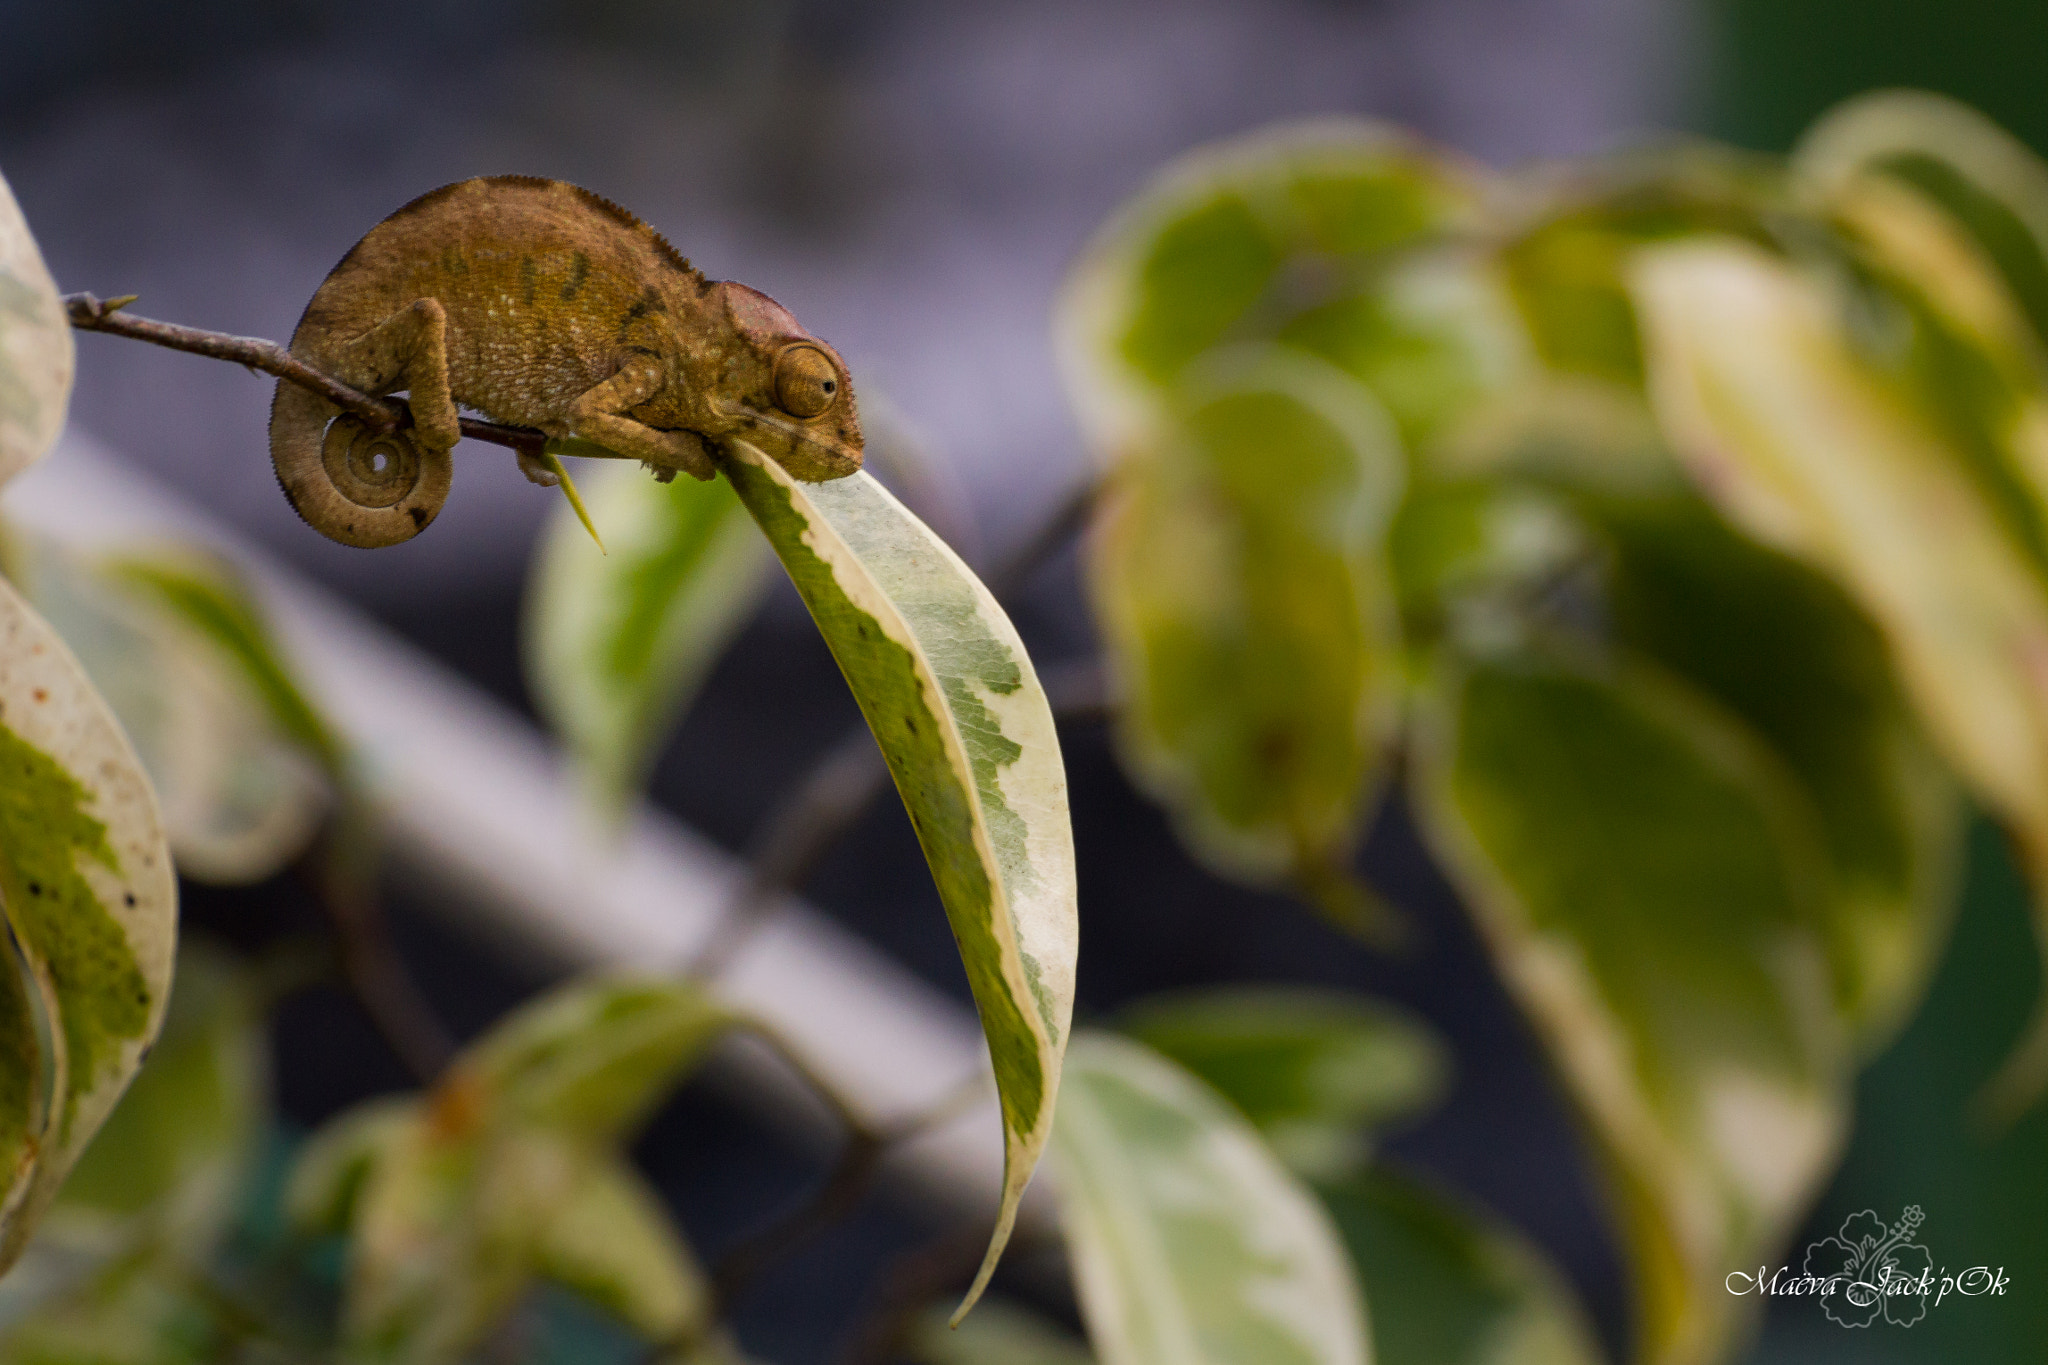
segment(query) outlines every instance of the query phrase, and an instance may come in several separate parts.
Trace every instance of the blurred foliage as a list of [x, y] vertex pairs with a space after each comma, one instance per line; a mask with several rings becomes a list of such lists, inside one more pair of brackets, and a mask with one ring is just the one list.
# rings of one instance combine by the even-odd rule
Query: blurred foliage
[[[1728, 1289], [1728, 1273], [1776, 1263], [1862, 1205], [1926, 1204], [1945, 1259], [2036, 1266], [2048, 1011], [2022, 925], [1976, 898], [1951, 946], [1970, 804], [2001, 824], [2037, 908], [2048, 888], [2048, 167], [1982, 116], [1939, 97], [1892, 92], [1837, 108], [1782, 158], [1685, 143], [1504, 176], [1377, 125], [1334, 120], [1269, 131], [1187, 155], [1120, 210], [1075, 267], [1056, 311], [1058, 353], [1101, 474], [1083, 561], [1129, 776], [1166, 808], [1190, 854], [1225, 877], [1290, 892], [1359, 935], [1392, 941], [1398, 922], [1353, 868], [1380, 801], [1399, 789], [1583, 1122], [1634, 1288], [1631, 1356], [1645, 1365], [1707, 1365], [1739, 1356], [1767, 1319], [1766, 1358], [1829, 1359], [1845, 1335]], [[558, 525], [531, 580], [534, 688], [601, 802], [616, 811], [759, 592], [763, 531], [823, 632], [890, 764], [957, 937], [999, 1088], [1008, 1174], [979, 1295], [1047, 1141], [1086, 1343], [1021, 1304], [991, 1304], [956, 1334], [914, 1302], [894, 1345], [929, 1365], [1445, 1365], [1596, 1360], [1584, 1313], [1556, 1267], [1500, 1218], [1385, 1161], [1378, 1136], [1442, 1097], [1445, 1050], [1416, 1020], [1347, 993], [1247, 987], [1146, 1000], [1066, 1056], [1076, 924], [1064, 781], [1050, 706], [1008, 617], [955, 551], [868, 475], [805, 485], [741, 444], [714, 485], [657, 485], [629, 471], [593, 491], [612, 557]], [[248, 1348], [426, 1365], [507, 1350], [506, 1323], [564, 1293], [675, 1362], [736, 1360], [705, 1274], [623, 1145], [736, 1018], [700, 982], [603, 976], [562, 985], [499, 1022], [418, 1095], [372, 1100], [301, 1144], [281, 1199], [297, 1235], [250, 1258], [227, 1217], [265, 1127], [258, 977], [191, 955], [159, 1050], [83, 1160], [0, 1302], [11, 1358], [55, 1362], [217, 1360]], [[193, 558], [87, 566], [16, 532], [7, 570], [51, 611], [136, 735], [189, 870], [259, 878], [298, 854], [325, 800], [361, 817], [349, 764], [230, 573]], [[72, 771], [134, 770], [90, 684], [8, 589], [9, 628], [51, 646], [66, 701], [100, 729], [6, 790], [7, 1031], [0, 1134], [31, 1217], [131, 1071], [148, 1032], [118, 952], [96, 956], [23, 916], [29, 867], [112, 869]], [[47, 305], [10, 221], [0, 278], [30, 305], [0, 338], [0, 397], [27, 394], [0, 429], [0, 469], [35, 458], [63, 403]], [[2039, 1345], [2039, 1316], [2018, 1297], [1938, 1314], [1921, 1334], [1960, 1358], [2005, 1358]], [[123, 925], [132, 948], [168, 951], [167, 906]], [[1978, 838], [1974, 886], [2013, 876]], [[121, 1065], [94, 1071], [93, 1051], [117, 1034]], [[23, 683], [0, 669], [10, 725]]]

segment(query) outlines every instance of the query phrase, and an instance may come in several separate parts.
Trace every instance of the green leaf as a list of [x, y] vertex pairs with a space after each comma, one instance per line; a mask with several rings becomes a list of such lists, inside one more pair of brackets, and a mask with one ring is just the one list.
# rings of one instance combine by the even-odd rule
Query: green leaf
[[1779, 769], [1744, 730], [1674, 681], [1639, 664], [1597, 666], [1537, 655], [1438, 667], [1416, 723], [1416, 798], [1429, 839], [1484, 931], [1504, 979], [1534, 1023], [1605, 1157], [1636, 1284], [1641, 1359], [1659, 1365], [1697, 1365], [1722, 1358], [1752, 1301], [1732, 1298], [1721, 1283], [1728, 1269], [1770, 1258], [1831, 1166], [1846, 1125], [1845, 1061], [1821, 930], [1822, 846]]
[[1129, 459], [1101, 501], [1088, 564], [1090, 585], [1120, 697], [1119, 735], [1125, 760], [1140, 784], [1175, 813], [1189, 848], [1219, 872], [1256, 883], [1311, 887], [1340, 875], [1382, 778], [1400, 695], [1398, 622], [1385, 563], [1384, 534], [1402, 487], [1403, 465], [1393, 432], [1366, 389], [1332, 366], [1277, 346], [1219, 352], [1190, 373], [1179, 419], [1143, 457]]
[[74, 343], [62, 304], [27, 225], [4, 178], [0, 176], [0, 485], [42, 456], [64, 424], [73, 373]]
[[526, 669], [537, 706], [561, 737], [597, 806], [609, 816], [618, 813], [717, 658], [754, 608], [768, 582], [769, 555], [726, 482], [679, 479], [660, 484], [635, 465], [621, 463], [589, 481], [591, 514], [606, 536], [606, 554], [593, 545], [568, 507], [558, 507], [543, 536], [528, 583], [524, 634]]
[[1533, 1246], [1502, 1224], [1425, 1185], [1390, 1171], [1376, 1170], [1319, 1190], [1371, 1300], [1374, 1356], [1379, 1365], [1599, 1365], [1603, 1358], [1584, 1314], [1566, 1281]]
[[1063, 287], [1055, 324], [1069, 388], [1092, 443], [1110, 461], [1122, 460], [1131, 441], [1147, 445], [1160, 394], [1178, 383], [1186, 367], [1217, 344], [1274, 337], [1293, 321], [1301, 343], [1388, 385], [1384, 395], [1404, 424], [1426, 427], [1447, 402], [1496, 362], [1495, 302], [1471, 278], [1437, 265], [1415, 269], [1383, 288], [1378, 274], [1404, 250], [1468, 230], [1478, 223], [1479, 189], [1472, 169], [1390, 127], [1359, 121], [1332, 119], [1270, 129], [1192, 152], [1165, 169], [1101, 231]]
[[1062, 1219], [1089, 1338], [1104, 1365], [1365, 1365], [1373, 1359], [1360, 1292], [1328, 1217], [1312, 1195], [1284, 1170], [1242, 1116], [1192, 1076], [1139, 1044], [1109, 1035], [1084, 1033], [1073, 1044], [1056, 1136]]
[[150, 776], [174, 859], [181, 874], [206, 883], [247, 884], [272, 876], [308, 845], [330, 801], [330, 788], [310, 756], [278, 726], [241, 665], [151, 591], [139, 593], [102, 565], [90, 563], [23, 527], [9, 527], [10, 572], [29, 600], [69, 643], [115, 713]]
[[177, 898], [169, 854], [145, 774], [117, 724], [71, 652], [10, 586], [0, 582], [0, 819], [0, 897], [21, 968], [0, 973], [0, 1039], [10, 1051], [0, 1094], [0, 1168], [7, 1184], [0, 1208], [0, 1269], [12, 1263], [60, 1185], [131, 1079], [161, 1025], [172, 973]]
[[[1647, 323], [1654, 393], [1660, 418], [1703, 489], [1749, 534], [1816, 565], [1843, 585], [1875, 622], [1932, 738], [1977, 796], [2015, 831], [2037, 890], [2037, 914], [2048, 931], [2048, 782], [2048, 699], [2034, 662], [2048, 633], [2048, 585], [2018, 526], [1987, 491], [1978, 465], [1940, 418], [1915, 401], [1914, 391], [1873, 367], [1843, 336], [1842, 303], [1819, 279], [1738, 243], [1711, 241], [1647, 252], [1636, 265], [1635, 290]], [[1992, 1103], [2007, 1113], [2026, 1103], [2048, 1076], [2048, 1014], [2043, 1015], [1999, 1082]]]
[[933, 1309], [918, 1316], [909, 1329], [900, 1352], [920, 1365], [1094, 1365], [1094, 1358], [1084, 1345], [1062, 1330], [1034, 1314], [1006, 1302], [992, 1299], [984, 1302], [976, 1313], [953, 1329], [947, 1310]]
[[1594, 499], [1588, 510], [1611, 554], [1608, 601], [1614, 638], [1667, 668], [1748, 724], [1785, 764], [1809, 801], [1824, 838], [1831, 872], [1826, 908], [1838, 1006], [1865, 1055], [1882, 1045], [1909, 1015], [1934, 969], [1952, 917], [1964, 811], [1959, 796], [1902, 691], [1877, 630], [1839, 586], [1805, 564], [1741, 537], [1696, 499]]
[[537, 1277], [574, 1289], [657, 1343], [694, 1343], [706, 1327], [711, 1304], [700, 1271], [660, 1202], [628, 1166], [619, 1147], [649, 1110], [700, 1060], [708, 1043], [734, 1020], [692, 983], [608, 973], [570, 982], [515, 1011], [462, 1053], [425, 1098], [372, 1101], [329, 1124], [302, 1149], [285, 1192], [288, 1215], [304, 1233], [350, 1236], [343, 1288], [344, 1336], [362, 1359], [428, 1365], [455, 1360], [477, 1345]]
[[694, 982], [629, 974], [601, 974], [577, 979], [519, 1008], [463, 1053], [442, 1084], [445, 1091], [473, 1087], [474, 1101], [490, 1113], [490, 1121], [541, 1126], [593, 1140], [627, 1138], [684, 1074], [694, 1070], [709, 1045], [736, 1020]]
[[996, 1232], [967, 1304], [979, 1296], [1014, 1223], [1017, 1204], [1049, 1134], [1072, 1005], [1078, 923], [1066, 781], [1051, 712], [1022, 643], [1002, 609], [959, 558], [871, 478], [861, 473], [824, 483], [798, 483], [756, 450], [738, 443], [724, 466], [747, 509], [766, 533], [836, 658], [888, 762], [938, 886], [981, 1017], [1001, 1102], [1005, 1137], [1005, 1181]]
[[1838, 195], [1859, 178], [1876, 171], [1906, 182], [1942, 206], [1966, 230], [1991, 263], [2029, 321], [2037, 338], [2048, 338], [2048, 167], [2024, 143], [1969, 106], [1928, 91], [1890, 90], [1861, 95], [1831, 109], [1803, 135], [1792, 157], [1793, 170], [1828, 195]]
[[574, 1291], [655, 1342], [670, 1342], [693, 1333], [712, 1317], [709, 1288], [692, 1254], [677, 1234], [659, 1194], [622, 1162], [586, 1161], [564, 1193], [536, 1249], [538, 1273]]
[[45, 1225], [45, 1236], [56, 1234], [63, 1223], [130, 1222], [188, 1263], [199, 1264], [228, 1225], [268, 1116], [268, 1073], [259, 1006], [241, 969], [221, 952], [187, 942], [179, 951], [176, 981], [162, 1031], [144, 1067], [74, 1168]]
[[1431, 1030], [1401, 1010], [1348, 993], [1309, 988], [1239, 986], [1150, 997], [1123, 1013], [1121, 1029], [1184, 1067], [1228, 1098], [1255, 1126], [1284, 1163], [1308, 1179], [1336, 1179], [1360, 1167], [1371, 1150], [1370, 1131], [1433, 1105], [1446, 1091], [1450, 1057]]
[[350, 754], [345, 741], [309, 699], [272, 634], [261, 608], [235, 568], [223, 559], [189, 546], [123, 556], [111, 561], [106, 569], [116, 580], [145, 595], [214, 646], [242, 674], [283, 735], [300, 745], [338, 787], [347, 787], [352, 780]]

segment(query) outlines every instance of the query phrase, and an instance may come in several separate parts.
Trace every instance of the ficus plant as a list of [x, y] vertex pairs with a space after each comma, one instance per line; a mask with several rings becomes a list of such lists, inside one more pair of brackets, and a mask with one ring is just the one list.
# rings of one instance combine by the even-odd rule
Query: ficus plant
[[[1631, 1360], [1706, 1365], [1743, 1352], [1760, 1302], [1727, 1292], [1728, 1273], [1776, 1261], [1843, 1153], [1857, 1072], [1912, 1020], [1949, 937], [1970, 810], [2002, 824], [2048, 920], [2048, 166], [1979, 115], [1933, 96], [1888, 92], [1834, 110], [1784, 159], [1685, 143], [1501, 176], [1388, 127], [1343, 120], [1274, 129], [1187, 155], [1137, 194], [1080, 256], [1055, 307], [1054, 340], [1099, 474], [1073, 503], [1121, 760], [1216, 877], [1283, 892], [1377, 946], [1414, 931], [1357, 873], [1359, 843], [1385, 800], [1403, 797], [1580, 1117], [1632, 1287]], [[623, 1145], [723, 1033], [762, 1027], [720, 1000], [717, 952], [675, 975], [606, 973], [564, 983], [452, 1049], [399, 975], [373, 915], [377, 791], [275, 645], [234, 568], [191, 549], [94, 561], [10, 523], [0, 604], [0, 880], [16, 971], [4, 972], [0, 1325], [9, 1359], [48, 1361], [465, 1360], [544, 1282], [580, 1296], [665, 1360], [743, 1359], [720, 1319], [736, 1281], [704, 1270]], [[1375, 1136], [1442, 1098], [1450, 1061], [1428, 1027], [1381, 1002], [1339, 991], [1244, 985], [1147, 999], [1069, 1039], [1077, 901], [1054, 709], [994, 592], [870, 474], [807, 484], [739, 440], [702, 484], [609, 463], [548, 530], [533, 565], [526, 638], [531, 685], [599, 815], [619, 813], [780, 560], [838, 660], [919, 834], [981, 1012], [1007, 1147], [998, 1231], [968, 1290], [980, 1294], [1043, 1149], [1085, 1339], [1014, 1300], [895, 1304], [854, 1355], [944, 1365], [1444, 1365], [1601, 1359], [1576, 1293], [1538, 1247], [1473, 1201], [1382, 1158]], [[259, 1044], [280, 971], [175, 939], [173, 870], [197, 881], [252, 882], [307, 868], [337, 923], [337, 959], [423, 1086], [355, 1108], [296, 1145], [259, 1236], [244, 1196], [275, 1145]], [[0, 194], [0, 479], [38, 458], [64, 420], [72, 323], [117, 331], [121, 305], [60, 299], [11, 200]], [[2011, 1124], [2048, 1085], [2048, 1021], [1989, 1059], [1976, 1121]], [[829, 1087], [855, 1153], [884, 1144]], [[538, 458], [604, 454], [564, 441]]]

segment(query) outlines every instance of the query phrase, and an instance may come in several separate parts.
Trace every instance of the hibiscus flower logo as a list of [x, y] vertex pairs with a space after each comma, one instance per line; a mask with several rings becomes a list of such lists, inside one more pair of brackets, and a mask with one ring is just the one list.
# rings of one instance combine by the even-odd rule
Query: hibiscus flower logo
[[1927, 1250], [1909, 1240], [1925, 1218], [1918, 1205], [1907, 1207], [1899, 1221], [1888, 1228], [1871, 1209], [1847, 1218], [1838, 1233], [1808, 1247], [1803, 1269], [1807, 1275], [1832, 1281], [1820, 1299], [1829, 1318], [1846, 1327], [1867, 1327], [1881, 1315], [1895, 1326], [1909, 1327], [1925, 1316], [1931, 1257]]

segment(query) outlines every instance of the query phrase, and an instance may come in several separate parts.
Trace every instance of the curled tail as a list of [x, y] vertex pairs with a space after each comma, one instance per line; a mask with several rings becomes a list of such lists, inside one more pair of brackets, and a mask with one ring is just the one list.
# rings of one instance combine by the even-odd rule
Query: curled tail
[[431, 522], [447, 498], [452, 476], [451, 453], [421, 447], [409, 428], [383, 435], [324, 397], [289, 381], [278, 381], [270, 422], [270, 444], [275, 474], [292, 507], [310, 526], [339, 543], [371, 549], [408, 540]]

